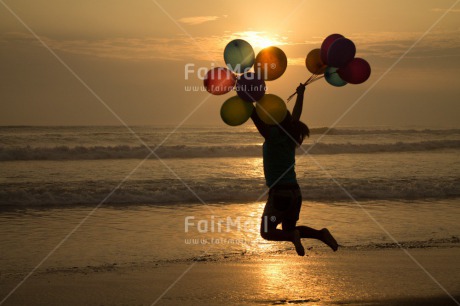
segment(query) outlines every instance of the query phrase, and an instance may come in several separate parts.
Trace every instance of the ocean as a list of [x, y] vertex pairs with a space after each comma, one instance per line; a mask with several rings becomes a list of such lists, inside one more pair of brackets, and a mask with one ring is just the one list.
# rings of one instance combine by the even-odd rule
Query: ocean
[[[258, 234], [258, 226], [266, 195], [262, 164], [262, 138], [251, 124], [238, 127], [215, 126], [199, 127], [135, 126], [132, 130], [153, 150], [153, 154], [123, 126], [65, 127], [0, 127], [0, 229], [3, 233], [0, 263], [3, 270], [32, 268], [65, 238], [64, 242], [45, 263], [44, 267], [90, 265], [165, 260], [182, 260], [204, 256], [226, 256], [233, 254], [259, 254], [282, 250], [293, 251], [290, 244], [263, 241]], [[339, 127], [335, 128], [311, 128], [311, 135], [297, 151], [296, 171], [304, 202], [299, 223], [321, 228], [328, 227], [343, 247], [396, 247], [395, 240], [409, 247], [459, 243], [460, 151], [460, 129], [364, 127]], [[309, 242], [313, 248], [323, 248], [319, 243]], [[79, 224], [78, 230], [66, 237]]]

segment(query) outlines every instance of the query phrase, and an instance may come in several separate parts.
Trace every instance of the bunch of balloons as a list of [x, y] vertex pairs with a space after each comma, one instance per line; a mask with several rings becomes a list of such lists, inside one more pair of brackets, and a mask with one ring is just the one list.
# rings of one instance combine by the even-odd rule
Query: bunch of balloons
[[[313, 74], [304, 84], [306, 85], [324, 77], [327, 82], [333, 86], [340, 87], [349, 83], [354, 84], [360, 84], [366, 81], [369, 77], [371, 73], [371, 68], [368, 62], [364, 59], [355, 57], [356, 51], [355, 44], [349, 39], [340, 34], [331, 34], [325, 38], [322, 43], [321, 48], [315, 49], [309, 52], [306, 58], [306, 67]], [[291, 100], [295, 93], [287, 99]]]
[[[271, 94], [266, 94], [266, 88], [265, 81], [272, 81], [278, 79], [285, 71], [287, 67], [287, 58], [284, 52], [279, 48], [272, 46], [261, 50], [256, 57], [252, 47], [249, 43], [241, 39], [235, 39], [228, 43], [224, 50], [224, 60], [227, 66], [214, 68], [208, 71], [204, 80], [204, 85], [207, 91], [214, 95], [222, 95], [236, 89], [236, 95], [226, 100], [223, 104], [220, 112], [222, 120], [227, 124], [231, 126], [236, 126], [245, 123], [250, 117], [254, 109], [254, 101], [256, 104], [255, 109], [259, 117], [266, 123], [271, 125], [280, 123], [285, 117], [287, 113], [286, 105], [282, 99], [275, 95]], [[254, 65], [254, 72], [249, 71]]]
[[[214, 95], [223, 95], [235, 89], [236, 95], [228, 99], [223, 103], [220, 113], [222, 120], [230, 126], [236, 126], [245, 123], [250, 117], [255, 108], [258, 115], [265, 123], [272, 125], [280, 123], [285, 117], [287, 113], [286, 105], [282, 99], [273, 94], [266, 94], [266, 88], [265, 81], [273, 81], [282, 76], [287, 67], [287, 57], [281, 49], [273, 46], [262, 49], [256, 56], [252, 47], [249, 43], [241, 39], [235, 39], [228, 43], [224, 50], [224, 60], [227, 67], [217, 67], [208, 71], [204, 80], [204, 85], [207, 91]], [[356, 48], [354, 43], [340, 34], [330, 34], [323, 42], [320, 48], [310, 51], [306, 58], [306, 67], [312, 74], [304, 84], [304, 86], [324, 77], [330, 85], [340, 87], [349, 83], [354, 84], [361, 84], [369, 78], [371, 71], [369, 63], [364, 59], [355, 57], [356, 53]], [[293, 93], [287, 100], [289, 101], [297, 93]], [[250, 71], [254, 66], [254, 72]]]

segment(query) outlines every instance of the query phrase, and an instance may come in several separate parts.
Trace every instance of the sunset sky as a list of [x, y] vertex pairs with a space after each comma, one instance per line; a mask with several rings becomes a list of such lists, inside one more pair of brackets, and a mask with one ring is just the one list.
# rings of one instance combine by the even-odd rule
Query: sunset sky
[[[404, 0], [302, 1], [298, 0], [272, 1], [238, 1], [94, 0], [65, 1], [59, 0], [0, 0], [0, 125], [112, 125], [121, 123], [76, 77], [65, 68], [64, 63], [128, 125], [179, 124], [194, 109], [186, 124], [224, 124], [219, 117], [220, 105], [234, 94], [212, 96], [206, 92], [187, 92], [186, 86], [201, 85], [202, 81], [196, 73], [185, 76], [185, 64], [193, 64], [195, 70], [225, 65], [222, 54], [226, 43], [235, 38], [242, 38], [252, 44], [256, 52], [265, 46], [274, 45], [283, 49], [289, 58], [288, 70], [280, 79], [267, 83], [268, 91], [286, 99], [298, 85], [310, 76], [303, 63], [309, 50], [320, 47], [323, 38], [332, 33], [340, 33], [354, 41], [357, 47], [357, 56], [367, 59], [373, 68], [371, 78], [364, 84], [334, 88], [322, 80], [307, 87], [305, 110], [301, 118], [312, 126], [331, 126], [369, 88], [379, 81], [337, 124], [341, 126], [407, 126], [460, 127], [460, 2], [379, 82], [381, 75], [454, 4], [456, 0]], [[37, 34], [42, 41], [62, 59], [62, 63], [34, 37], [24, 24]]]

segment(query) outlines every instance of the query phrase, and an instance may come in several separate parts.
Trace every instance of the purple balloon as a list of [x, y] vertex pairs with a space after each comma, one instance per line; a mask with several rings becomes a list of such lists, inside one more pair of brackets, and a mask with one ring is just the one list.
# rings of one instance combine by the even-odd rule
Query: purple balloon
[[371, 73], [371, 68], [368, 62], [361, 58], [354, 58], [349, 64], [344, 67], [339, 69], [337, 72], [342, 79], [349, 83], [354, 84], [360, 84], [366, 81], [369, 77]]
[[266, 87], [264, 80], [259, 77], [254, 73], [248, 72], [238, 77], [236, 85], [236, 90], [239, 97], [245, 101], [250, 102], [254, 102], [259, 100], [263, 97], [265, 93]]
[[340, 38], [343, 38], [344, 36], [340, 34], [332, 34], [327, 37], [326, 37], [322, 43], [321, 48], [321, 59], [326, 66], [327, 64], [327, 57], [328, 51], [330, 47], [334, 41]]
[[348, 64], [354, 57], [356, 53], [356, 48], [353, 42], [346, 38], [339, 38], [332, 43], [328, 51], [328, 56], [327, 54], [328, 61], [328, 65], [334, 67], [341, 68]]

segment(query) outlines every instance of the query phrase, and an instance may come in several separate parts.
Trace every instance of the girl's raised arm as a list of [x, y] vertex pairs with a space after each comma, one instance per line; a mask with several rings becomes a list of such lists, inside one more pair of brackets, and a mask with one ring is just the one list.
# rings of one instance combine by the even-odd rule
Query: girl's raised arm
[[301, 113], [302, 113], [304, 96], [305, 88], [306, 87], [304, 84], [300, 84], [297, 88], [296, 90], [297, 94], [296, 102], [293, 109], [292, 116], [294, 121], [300, 121]]

